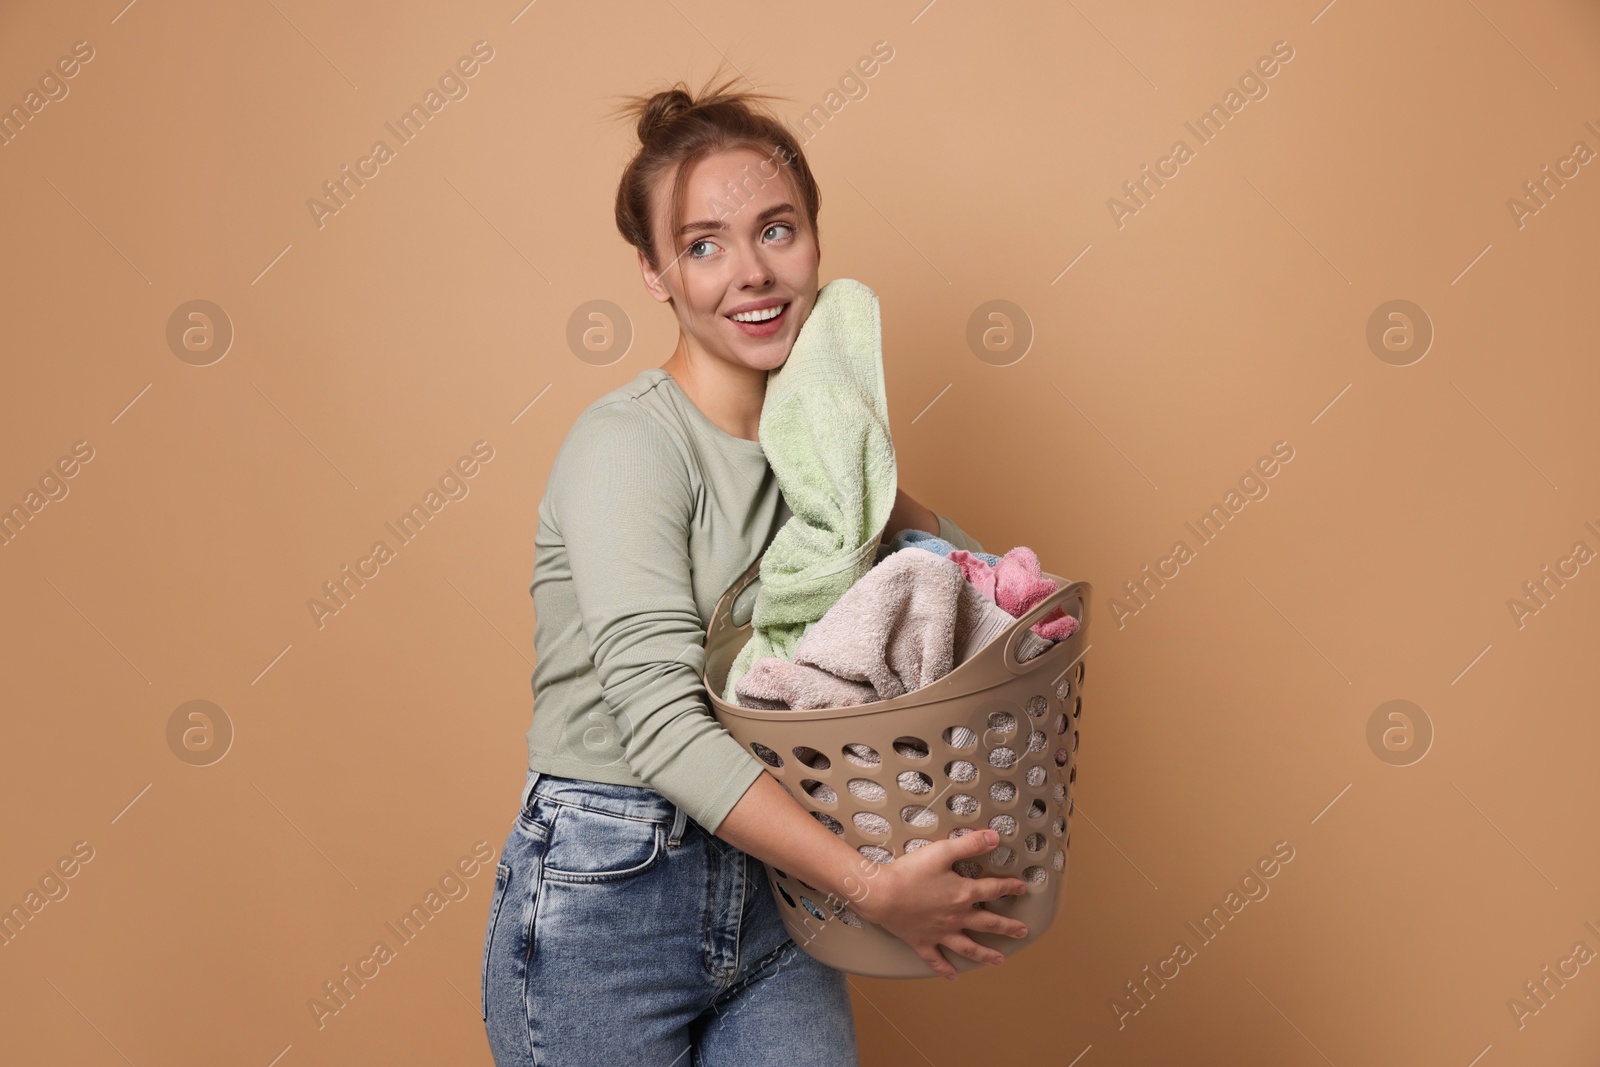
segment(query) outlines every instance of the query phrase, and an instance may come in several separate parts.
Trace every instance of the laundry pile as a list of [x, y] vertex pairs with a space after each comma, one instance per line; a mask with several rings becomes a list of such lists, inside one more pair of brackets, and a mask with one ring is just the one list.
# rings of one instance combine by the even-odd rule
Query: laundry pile
[[[1042, 577], [1036, 555], [1028, 547], [1014, 547], [1002, 557], [958, 549], [945, 540], [920, 530], [905, 530], [879, 551], [880, 560], [808, 629], [797, 645], [792, 661], [773, 655], [757, 660], [733, 687], [738, 705], [762, 709], [810, 709], [856, 705], [897, 697], [939, 680], [1007, 630], [1015, 620], [1057, 590], [1055, 581]], [[1024, 633], [1016, 657], [1025, 662], [1074, 632], [1077, 621], [1058, 607]]]
[[[822, 287], [784, 365], [769, 373], [758, 436], [791, 514], [762, 556], [750, 637], [729, 670], [721, 699], [756, 709], [841, 707], [891, 699], [930, 684], [955, 669], [1057, 589], [1030, 548], [1019, 546], [1002, 555], [969, 551], [924, 530], [902, 530], [887, 544], [880, 543], [898, 488], [884, 385], [878, 300], [870, 288], [852, 279], [837, 279]], [[1027, 661], [1074, 632], [1077, 621], [1058, 608], [1030, 627], [1017, 648], [1018, 660]]]

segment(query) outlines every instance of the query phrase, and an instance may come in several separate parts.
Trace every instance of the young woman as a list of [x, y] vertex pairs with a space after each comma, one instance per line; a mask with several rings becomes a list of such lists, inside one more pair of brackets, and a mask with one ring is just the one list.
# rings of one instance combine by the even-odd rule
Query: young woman
[[[962, 931], [1025, 935], [1022, 924], [976, 905], [1027, 889], [1019, 878], [963, 878], [950, 867], [996, 846], [991, 830], [937, 842], [877, 867], [816, 820], [714, 720], [703, 682], [705, 630], [716, 602], [790, 517], [757, 437], [767, 373], [784, 363], [818, 293], [818, 189], [805, 159], [783, 125], [729, 82], [694, 99], [683, 86], [629, 101], [641, 144], [616, 193], [616, 222], [637, 253], [645, 287], [679, 319], [679, 344], [668, 361], [599, 398], [580, 414], [558, 450], [540, 507], [534, 571], [536, 712], [528, 738], [528, 775], [496, 875], [484, 948], [481, 996], [490, 1046], [499, 1065], [625, 1063], [706, 1067], [797, 1062], [840, 1066], [858, 1063], [846, 976], [806, 954], [787, 934], [760, 865], [771, 864], [834, 896], [906, 941], [940, 976], [957, 976], [939, 948], [995, 965], [1003, 958]], [[948, 520], [900, 493], [885, 532], [922, 528], [975, 552], [982, 548]]]

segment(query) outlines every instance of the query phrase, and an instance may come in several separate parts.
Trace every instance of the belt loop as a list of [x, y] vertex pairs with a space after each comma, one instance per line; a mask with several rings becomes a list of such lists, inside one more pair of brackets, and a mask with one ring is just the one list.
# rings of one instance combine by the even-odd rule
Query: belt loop
[[526, 810], [528, 805], [529, 799], [536, 783], [541, 776], [541, 772], [529, 770], [526, 782], [521, 794], [520, 803], [520, 810]]
[[675, 815], [668, 841], [668, 847], [677, 847], [686, 829], [687, 815], [683, 808], [675, 806]]

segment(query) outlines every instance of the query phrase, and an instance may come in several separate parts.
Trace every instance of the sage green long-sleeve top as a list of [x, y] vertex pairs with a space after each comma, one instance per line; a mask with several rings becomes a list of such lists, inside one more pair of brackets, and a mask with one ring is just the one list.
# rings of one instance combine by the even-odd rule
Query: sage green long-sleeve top
[[[578, 416], [557, 452], [539, 509], [531, 592], [535, 606], [534, 717], [527, 735], [529, 769], [563, 777], [654, 788], [713, 834], [765, 766], [716, 722], [703, 681], [705, 633], [715, 605], [731, 584], [763, 551], [790, 514], [759, 442], [735, 437], [712, 423], [665, 370], [652, 368], [594, 401]], [[979, 553], [981, 545], [940, 514], [937, 534], [959, 547]]]

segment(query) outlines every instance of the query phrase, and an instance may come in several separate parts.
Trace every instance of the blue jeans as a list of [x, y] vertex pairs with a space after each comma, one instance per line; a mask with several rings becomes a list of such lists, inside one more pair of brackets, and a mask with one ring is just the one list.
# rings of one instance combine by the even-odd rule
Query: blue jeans
[[591, 1064], [637, 1067], [753, 1067], [764, 1064], [858, 1067], [856, 1038], [846, 976], [800, 950], [782, 924], [761, 861], [714, 837], [654, 789], [591, 782], [530, 771], [496, 872], [483, 951], [481, 1006], [496, 1067], [580, 1067]]

